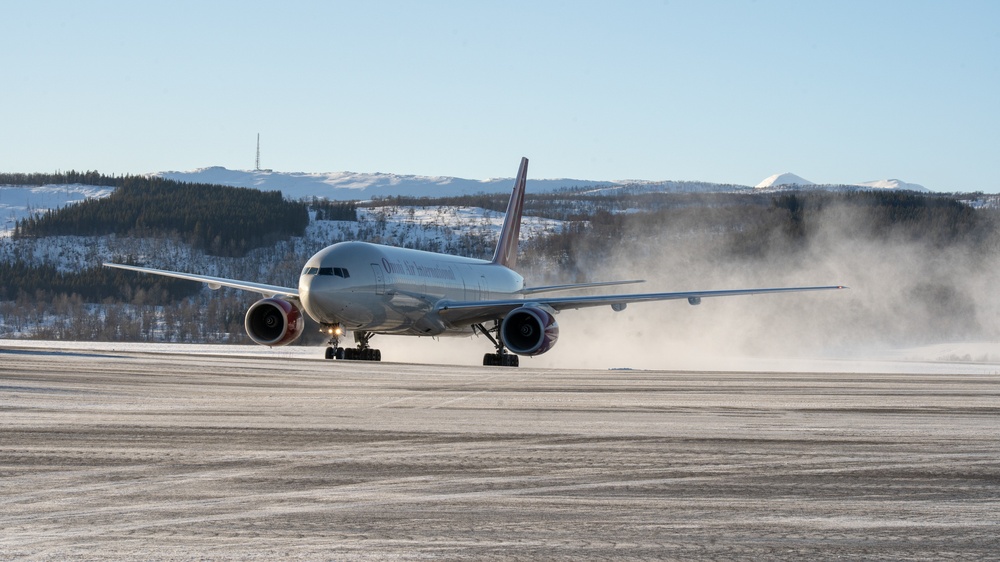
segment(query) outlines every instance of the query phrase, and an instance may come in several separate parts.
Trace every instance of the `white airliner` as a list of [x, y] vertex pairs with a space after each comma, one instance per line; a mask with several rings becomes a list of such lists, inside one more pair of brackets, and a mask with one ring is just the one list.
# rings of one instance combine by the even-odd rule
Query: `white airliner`
[[[421, 336], [484, 335], [494, 344], [495, 352], [484, 355], [484, 366], [519, 366], [519, 356], [533, 356], [548, 352], [556, 343], [559, 331], [555, 316], [561, 310], [607, 305], [619, 312], [629, 303], [686, 298], [691, 305], [700, 304], [702, 298], [728, 296], [840, 289], [844, 286], [823, 286], [584, 296], [541, 296], [553, 292], [642, 282], [618, 281], [525, 288], [523, 277], [514, 271], [526, 185], [528, 158], [522, 158], [492, 261], [352, 241], [336, 243], [316, 253], [305, 263], [296, 289], [230, 279], [110, 263], [105, 266], [202, 282], [214, 289], [228, 287], [260, 293], [264, 298], [250, 306], [245, 318], [245, 328], [252, 341], [265, 346], [284, 346], [297, 340], [305, 328], [303, 312], [320, 324], [329, 338], [326, 359], [381, 360], [381, 351], [369, 347], [370, 338], [376, 334]], [[340, 340], [346, 331], [353, 331], [356, 347], [340, 348]]]

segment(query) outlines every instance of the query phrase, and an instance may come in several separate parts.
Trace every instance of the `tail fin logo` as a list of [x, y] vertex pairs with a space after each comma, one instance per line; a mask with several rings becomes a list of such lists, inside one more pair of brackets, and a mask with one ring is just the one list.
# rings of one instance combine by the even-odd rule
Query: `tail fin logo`
[[507, 209], [492, 263], [512, 268], [516, 265], [520, 227], [524, 203], [528, 159], [523, 157], [521, 161]]

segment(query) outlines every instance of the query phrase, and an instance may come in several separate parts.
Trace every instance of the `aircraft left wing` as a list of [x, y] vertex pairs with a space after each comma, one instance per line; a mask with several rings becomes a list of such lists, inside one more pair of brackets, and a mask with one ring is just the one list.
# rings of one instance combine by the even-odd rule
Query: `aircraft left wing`
[[212, 289], [217, 289], [221, 287], [229, 287], [258, 293], [266, 297], [272, 297], [276, 296], [291, 299], [298, 299], [298, 289], [237, 280], [179, 272], [142, 267], [112, 263], [103, 263], [104, 266], [121, 269], [176, 278], [205, 283]]
[[627, 304], [641, 302], [687, 299], [690, 304], [699, 304], [702, 298], [764, 294], [847, 289], [844, 285], [831, 286], [790, 287], [662, 293], [656, 293], [540, 298], [510, 299], [487, 301], [452, 302], [442, 301], [436, 307], [440, 317], [456, 325], [477, 323], [501, 318], [511, 311], [522, 306], [533, 306], [547, 307], [556, 311], [601, 306], [610, 306], [616, 310], [623, 310]]
[[521, 290], [520, 293], [524, 295], [538, 294], [545, 292], [552, 292], [609, 286], [613, 286], [631, 284], [644, 283], [646, 280], [628, 280], [624, 281], [617, 281], [597, 282], [573, 284], [554, 285], [550, 286], [528, 287]]

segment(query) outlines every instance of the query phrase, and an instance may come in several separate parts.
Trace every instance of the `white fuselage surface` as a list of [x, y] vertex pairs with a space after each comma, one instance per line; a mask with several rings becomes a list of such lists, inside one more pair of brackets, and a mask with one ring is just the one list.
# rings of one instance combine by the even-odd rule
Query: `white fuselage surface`
[[453, 325], [439, 316], [434, 309], [443, 301], [478, 301], [518, 298], [525, 284], [522, 276], [506, 267], [483, 260], [359, 242], [342, 242], [323, 249], [308, 260], [299, 279], [299, 297], [305, 311], [314, 320], [322, 324], [341, 324], [345, 329], [390, 334], [438, 336], [452, 332], [458, 335], [467, 335], [471, 330], [470, 325]]

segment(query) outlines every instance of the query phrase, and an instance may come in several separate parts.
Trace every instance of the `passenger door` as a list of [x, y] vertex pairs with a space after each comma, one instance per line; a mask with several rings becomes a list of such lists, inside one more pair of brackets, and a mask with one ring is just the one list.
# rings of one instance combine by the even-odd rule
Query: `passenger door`
[[375, 282], [375, 291], [377, 295], [383, 295], [385, 292], [385, 280], [381, 265], [372, 262], [371, 266], [373, 270]]

